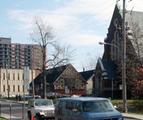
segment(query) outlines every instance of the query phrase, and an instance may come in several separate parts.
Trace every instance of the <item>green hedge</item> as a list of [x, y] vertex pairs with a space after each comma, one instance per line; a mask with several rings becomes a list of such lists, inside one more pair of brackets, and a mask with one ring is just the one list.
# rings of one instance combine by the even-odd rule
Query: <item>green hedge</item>
[[[127, 100], [128, 110], [128, 112], [135, 113], [139, 113], [143, 114], [143, 100]], [[123, 109], [123, 100], [112, 100], [113, 105], [118, 107], [116, 108], [120, 111], [124, 110]]]

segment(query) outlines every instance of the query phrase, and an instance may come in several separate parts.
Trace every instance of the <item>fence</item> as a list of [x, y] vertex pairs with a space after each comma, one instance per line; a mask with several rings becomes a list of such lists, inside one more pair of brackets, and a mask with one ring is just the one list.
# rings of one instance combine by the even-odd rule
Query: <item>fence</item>
[[2, 102], [0, 102], [0, 116], [5, 118], [9, 120], [27, 120], [27, 107], [24, 103], [20, 103], [12, 102], [8, 103], [4, 101]]

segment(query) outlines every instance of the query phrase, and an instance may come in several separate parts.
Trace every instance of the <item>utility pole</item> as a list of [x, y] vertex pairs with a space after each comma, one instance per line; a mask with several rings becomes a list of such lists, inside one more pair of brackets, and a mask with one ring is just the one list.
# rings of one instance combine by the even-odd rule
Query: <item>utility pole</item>
[[32, 57], [33, 61], [32, 63], [31, 66], [32, 64], [31, 69], [31, 75], [32, 87], [32, 94], [34, 100], [35, 97], [35, 86], [33, 76], [33, 69], [34, 65], [33, 64], [35, 64], [35, 60], [33, 56], [34, 56], [35, 52], [35, 47], [34, 46], [32, 47], [33, 55]]
[[42, 65], [43, 79], [43, 83], [42, 81], [43, 85], [42, 88], [43, 86], [43, 92], [42, 90], [43, 94], [43, 98], [45, 98], [46, 100], [47, 95], [47, 91], [46, 87], [47, 87], [46, 74], [46, 46], [43, 46], [42, 51], [43, 57], [42, 55], [43, 59], [43, 63], [42, 64], [44, 65]]
[[44, 73], [44, 97], [46, 100], [47, 96], [47, 91], [46, 87], [47, 87], [46, 74], [45, 72], [47, 71], [45, 69], [43, 73]]
[[[35, 85], [34, 85], [34, 79], [33, 79], [33, 68], [31, 69], [31, 80], [32, 80], [32, 96], [33, 96], [33, 99], [35, 98]], [[33, 66], [32, 66], [33, 67]]]
[[123, 89], [122, 89], [123, 103], [123, 108], [125, 113], [129, 112], [128, 111], [127, 106], [127, 93], [126, 78], [126, 34], [125, 19], [125, 15], [126, 11], [125, 6], [125, 0], [123, 0], [123, 15], [122, 28], [123, 42], [122, 48], [123, 46], [123, 52], [122, 50], [123, 54], [122, 67], [122, 83]]

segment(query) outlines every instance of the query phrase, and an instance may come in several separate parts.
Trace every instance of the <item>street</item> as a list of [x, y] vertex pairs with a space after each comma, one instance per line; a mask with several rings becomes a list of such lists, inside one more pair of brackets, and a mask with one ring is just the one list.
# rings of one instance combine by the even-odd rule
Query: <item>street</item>
[[[27, 115], [27, 108], [26, 104], [25, 107], [22, 103], [12, 102], [14, 101], [9, 101], [5, 100], [7, 101], [0, 101], [0, 116], [4, 117], [10, 120], [23, 120], [21, 119], [25, 120], [28, 120]], [[128, 118], [124, 118], [124, 120], [136, 120], [134, 119]]]

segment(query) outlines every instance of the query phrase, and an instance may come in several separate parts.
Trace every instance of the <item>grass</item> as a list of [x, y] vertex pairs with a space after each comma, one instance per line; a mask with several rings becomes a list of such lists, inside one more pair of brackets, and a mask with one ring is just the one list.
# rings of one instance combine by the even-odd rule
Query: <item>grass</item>
[[[127, 100], [128, 110], [129, 113], [143, 114], [143, 100]], [[117, 106], [117, 109], [122, 112], [123, 110], [123, 100], [112, 100], [113, 105]]]

